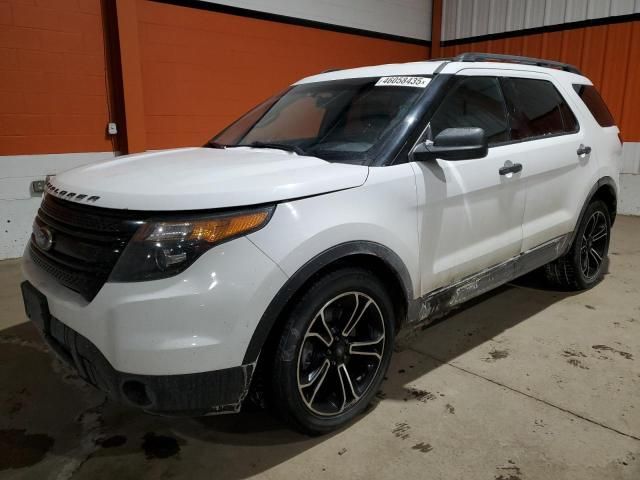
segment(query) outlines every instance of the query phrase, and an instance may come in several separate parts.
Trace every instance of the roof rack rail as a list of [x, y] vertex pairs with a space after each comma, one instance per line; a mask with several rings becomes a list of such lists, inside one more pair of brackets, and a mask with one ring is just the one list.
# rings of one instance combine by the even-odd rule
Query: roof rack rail
[[544, 67], [558, 69], [577, 74], [582, 75], [581, 71], [576, 67], [570, 64], [555, 61], [522, 56], [499, 54], [468, 52], [467, 53], [463, 53], [453, 58], [453, 61], [466, 62], [486, 62], [493, 61], [497, 62], [514, 63]]
[[443, 70], [445, 66], [453, 60], [453, 57], [441, 57], [437, 58], [434, 58], [427, 60], [431, 62], [436, 61], [441, 61], [442, 63], [434, 70], [433, 75], [437, 75]]

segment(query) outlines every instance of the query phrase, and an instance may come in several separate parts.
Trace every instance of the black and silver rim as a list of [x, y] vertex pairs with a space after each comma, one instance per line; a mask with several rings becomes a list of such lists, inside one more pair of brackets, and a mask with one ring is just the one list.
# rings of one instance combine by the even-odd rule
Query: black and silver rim
[[606, 252], [608, 236], [608, 224], [604, 213], [600, 211], [595, 211], [587, 222], [581, 241], [580, 250], [580, 264], [583, 275], [587, 280], [591, 280], [599, 274]]
[[352, 291], [336, 296], [325, 304], [314, 317], [304, 335], [298, 356], [297, 371], [297, 384], [300, 395], [307, 408], [316, 415], [328, 417], [339, 415], [350, 409], [363, 397], [374, 382], [382, 361], [385, 344], [385, 325], [382, 313], [376, 302], [369, 296], [361, 292]]

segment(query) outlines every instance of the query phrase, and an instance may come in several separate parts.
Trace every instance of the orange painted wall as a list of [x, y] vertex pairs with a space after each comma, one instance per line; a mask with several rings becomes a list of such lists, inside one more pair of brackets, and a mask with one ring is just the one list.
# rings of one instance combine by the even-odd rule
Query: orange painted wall
[[[200, 144], [253, 105], [299, 78], [325, 69], [425, 59], [429, 57], [429, 47], [218, 13], [143, 0], [131, 0], [136, 6], [142, 91], [143, 111], [141, 117], [143, 144], [149, 149]], [[0, 0], [0, 155], [109, 151], [113, 146], [105, 133], [108, 114], [101, 0]], [[598, 86], [622, 129], [625, 141], [640, 141], [640, 21], [635, 21], [441, 48], [440, 55], [446, 56], [470, 50], [528, 55], [567, 61], [578, 65]]]
[[640, 21], [581, 28], [549, 33], [513, 37], [505, 39], [466, 43], [441, 48], [441, 55], [446, 57], [469, 51], [498, 53], [529, 56], [562, 61], [576, 65], [593, 81], [603, 96], [621, 129], [625, 141], [640, 141]]
[[97, 151], [112, 151], [111, 143], [104, 133], [108, 119], [100, 0], [0, 0], [0, 155]]
[[257, 103], [302, 77], [327, 69], [427, 59], [429, 55], [428, 47], [237, 16], [141, 0], [137, 1], [138, 12], [147, 148], [153, 149], [202, 144], [214, 134]]

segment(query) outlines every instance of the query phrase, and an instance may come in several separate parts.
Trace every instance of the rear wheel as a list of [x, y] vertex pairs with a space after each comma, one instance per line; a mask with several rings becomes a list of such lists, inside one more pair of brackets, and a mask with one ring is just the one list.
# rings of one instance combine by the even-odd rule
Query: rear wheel
[[605, 272], [607, 258], [610, 239], [610, 231], [611, 225], [610, 214], [606, 206], [602, 201], [596, 200], [588, 206], [583, 217], [570, 250], [566, 255], [545, 266], [545, 274], [550, 283], [559, 287], [572, 290], [579, 290], [591, 288], [601, 280]]
[[389, 363], [395, 330], [395, 322], [391, 300], [381, 281], [370, 272], [359, 268], [345, 268], [330, 273], [316, 281], [300, 299], [289, 316], [274, 359], [272, 385], [275, 406], [285, 420], [297, 429], [309, 434], [319, 434], [328, 432], [346, 424], [365, 409], [378, 389]]

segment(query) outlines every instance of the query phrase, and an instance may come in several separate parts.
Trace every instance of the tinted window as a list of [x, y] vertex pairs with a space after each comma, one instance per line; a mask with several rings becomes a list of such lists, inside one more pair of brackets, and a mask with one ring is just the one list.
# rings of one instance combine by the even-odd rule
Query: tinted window
[[552, 83], [545, 80], [514, 78], [504, 79], [505, 91], [510, 107], [511, 138], [515, 140], [574, 132], [578, 131], [579, 126], [575, 116], [566, 102]]
[[247, 114], [212, 140], [226, 148], [241, 147], [252, 147], [261, 148], [261, 144], [277, 144], [281, 147], [292, 148], [299, 152], [332, 161], [356, 163], [363, 163], [372, 158], [381, 150], [388, 139], [393, 138], [395, 129], [408, 118], [408, 114], [425, 90], [428, 80], [419, 89], [415, 86], [395, 83], [381, 83], [379, 77], [344, 79], [295, 85], [280, 96], [270, 99]]
[[603, 127], [615, 126], [615, 121], [613, 118], [604, 101], [596, 89], [596, 88], [590, 85], [586, 85], [574, 84], [573, 87], [599, 124]]
[[252, 109], [226, 128], [216, 136], [215, 141], [225, 144], [232, 144], [236, 143], [242, 138], [252, 125], [254, 125], [268, 110], [278, 99], [279, 95], [277, 95], [266, 100]]
[[506, 112], [506, 106], [498, 80], [492, 77], [468, 77], [459, 81], [445, 98], [432, 118], [430, 123], [431, 139], [435, 138], [440, 132], [447, 128], [474, 127], [479, 127], [484, 129], [490, 145], [495, 144], [509, 140], [508, 133], [508, 124]]

